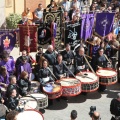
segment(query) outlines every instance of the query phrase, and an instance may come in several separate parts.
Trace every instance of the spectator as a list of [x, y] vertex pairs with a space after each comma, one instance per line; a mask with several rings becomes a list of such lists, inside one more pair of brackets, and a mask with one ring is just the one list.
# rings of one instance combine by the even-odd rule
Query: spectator
[[76, 110], [72, 110], [71, 113], [71, 117], [70, 115], [71, 119], [72, 120], [76, 120], [77, 116], [77, 111]]
[[18, 115], [18, 112], [14, 110], [12, 111], [11, 111], [7, 114], [6, 119], [7, 120], [16, 120], [16, 116]]
[[111, 114], [115, 116], [116, 117], [112, 117], [111, 120], [120, 120], [120, 92], [119, 94], [118, 92], [117, 97], [116, 99], [112, 99], [110, 106], [110, 110]]
[[64, 0], [62, 4], [63, 10], [69, 12], [71, 5], [69, 1], [68, 0]]
[[92, 116], [92, 120], [101, 120], [100, 115], [97, 111], [94, 111], [93, 115]]
[[35, 23], [38, 24], [43, 22], [43, 11], [42, 4], [38, 4], [38, 8], [36, 9], [34, 13]]

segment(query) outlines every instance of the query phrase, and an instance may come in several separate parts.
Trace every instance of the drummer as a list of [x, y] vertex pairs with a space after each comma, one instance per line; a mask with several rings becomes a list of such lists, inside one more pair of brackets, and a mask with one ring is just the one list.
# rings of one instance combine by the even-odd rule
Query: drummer
[[18, 112], [14, 110], [13, 110], [9, 112], [6, 117], [6, 120], [17, 120], [17, 118], [16, 118], [19, 112]]
[[42, 65], [42, 67], [39, 71], [38, 75], [38, 79], [41, 84], [41, 86], [45, 86], [46, 84], [47, 83], [53, 81], [52, 75], [52, 71], [48, 68], [48, 62], [45, 58], [45, 60], [43, 60]]
[[62, 57], [63, 55], [63, 59], [66, 63], [66, 64], [69, 68], [73, 65], [74, 61], [74, 54], [72, 50], [71, 52], [71, 46], [68, 44], [66, 44], [66, 46], [65, 50], [61, 52]]
[[57, 59], [57, 61], [53, 68], [53, 72], [58, 80], [59, 80], [67, 76], [68, 75], [68, 71], [65, 65], [65, 63], [63, 63], [63, 58], [61, 54], [58, 54]]
[[9, 93], [9, 96], [7, 102], [7, 106], [9, 110], [15, 110], [20, 112], [21, 110], [22, 112], [22, 109], [18, 107], [19, 103], [19, 99], [17, 97], [17, 93], [16, 89], [12, 89]]
[[[96, 60], [95, 64], [96, 66], [96, 70], [104, 68], [107, 68], [107, 62], [108, 62], [105, 56], [106, 56], [104, 53], [104, 52], [103, 48], [99, 48], [98, 53], [97, 57], [96, 55]], [[107, 87], [103, 85], [99, 85], [99, 89], [100, 91], [104, 91], [106, 88]]]
[[88, 65], [87, 65], [84, 55], [85, 57], [84, 52], [85, 51], [83, 47], [80, 47], [79, 50], [78, 54], [75, 56], [74, 64], [75, 68], [75, 74], [80, 73], [78, 74], [82, 74], [82, 71], [86, 71], [84, 70], [89, 71], [88, 69]]
[[22, 71], [21, 76], [20, 74], [20, 78], [17, 82], [19, 90], [20, 95], [23, 96], [27, 95], [28, 91], [29, 93], [31, 88], [31, 83], [28, 78], [28, 73], [26, 71]]
[[17, 93], [17, 96], [19, 96], [19, 91], [18, 87], [16, 83], [17, 83], [16, 76], [13, 75], [9, 77], [10, 84], [8, 85], [6, 93], [6, 95], [8, 98], [12, 89], [16, 89]]

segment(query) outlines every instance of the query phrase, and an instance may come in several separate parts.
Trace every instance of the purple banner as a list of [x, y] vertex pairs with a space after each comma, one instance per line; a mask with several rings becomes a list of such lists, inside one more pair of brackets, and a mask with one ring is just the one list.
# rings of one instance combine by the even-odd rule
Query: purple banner
[[111, 32], [113, 31], [113, 26], [115, 13], [97, 13], [96, 20], [95, 32], [98, 34], [103, 37], [107, 35]]
[[14, 30], [0, 30], [0, 53], [4, 50], [8, 50], [12, 51], [13, 47], [14, 48], [16, 41], [16, 31]]
[[94, 14], [92, 13], [88, 14], [83, 14], [81, 15], [82, 19], [81, 26], [81, 39], [86, 40], [89, 38], [91, 38], [92, 34], [93, 27], [94, 23]]

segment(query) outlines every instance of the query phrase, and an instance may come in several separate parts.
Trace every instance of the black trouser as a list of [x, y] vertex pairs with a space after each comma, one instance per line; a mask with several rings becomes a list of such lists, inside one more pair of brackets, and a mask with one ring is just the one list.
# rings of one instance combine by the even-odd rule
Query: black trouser
[[106, 88], [106, 86], [104, 85], [99, 84], [99, 91], [101, 91], [101, 92], [105, 90]]

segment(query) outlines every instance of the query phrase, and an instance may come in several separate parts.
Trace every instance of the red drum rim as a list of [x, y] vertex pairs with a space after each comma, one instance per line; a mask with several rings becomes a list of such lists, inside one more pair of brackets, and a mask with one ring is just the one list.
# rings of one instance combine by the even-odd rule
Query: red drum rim
[[[61, 84], [62, 88], [74, 88], [76, 86], [81, 86], [81, 80], [80, 83], [74, 85], [68, 86], [62, 86]], [[76, 80], [76, 78], [68, 77], [70, 78], [63, 78], [59, 80], [57, 82], [61, 83], [59, 82], [62, 81], [62, 79], [72, 79]]]
[[55, 92], [49, 92], [45, 91], [43, 87], [42, 88], [45, 93], [50, 94], [54, 94], [59, 92], [62, 91], [62, 86], [60, 86], [60, 90]]
[[[97, 78], [98, 79], [93, 81], [95, 82], [83, 82], [80, 80], [82, 84], [89, 84], [87, 83], [91, 84], [97, 82], [99, 82], [99, 78], [96, 73]], [[93, 72], [89, 71], [87, 72], [87, 71], [83, 71], [82, 73], [86, 72], [86, 73], [93, 73], [94, 74]], [[79, 72], [78, 74], [75, 75], [78, 76]]]
[[117, 83], [118, 80], [114, 81], [116, 82], [106, 83], [99, 82], [99, 84], [103, 85], [107, 86], [106, 85], [110, 86], [108, 85], [112, 85], [116, 83]]
[[[53, 96], [51, 97], [50, 98], [48, 93], [48, 98], [52, 100], [55, 99], [56, 99], [62, 96], [62, 94], [63, 90], [59, 91], [60, 93], [60, 95], [53, 97]], [[54, 95], [54, 94], [53, 93], [53, 95]]]
[[23, 111], [33, 111], [37, 112], [42, 116], [43, 120], [44, 120], [44, 117], [42, 113], [34, 109], [28, 109]]
[[[116, 76], [117, 74], [116, 70], [112, 68], [104, 68], [97, 70], [96, 73], [97, 76], [103, 78], [107, 78]], [[106, 76], [102, 76], [97, 73], [98, 72], [101, 70], [111, 70], [115, 72], [115, 75]]]

